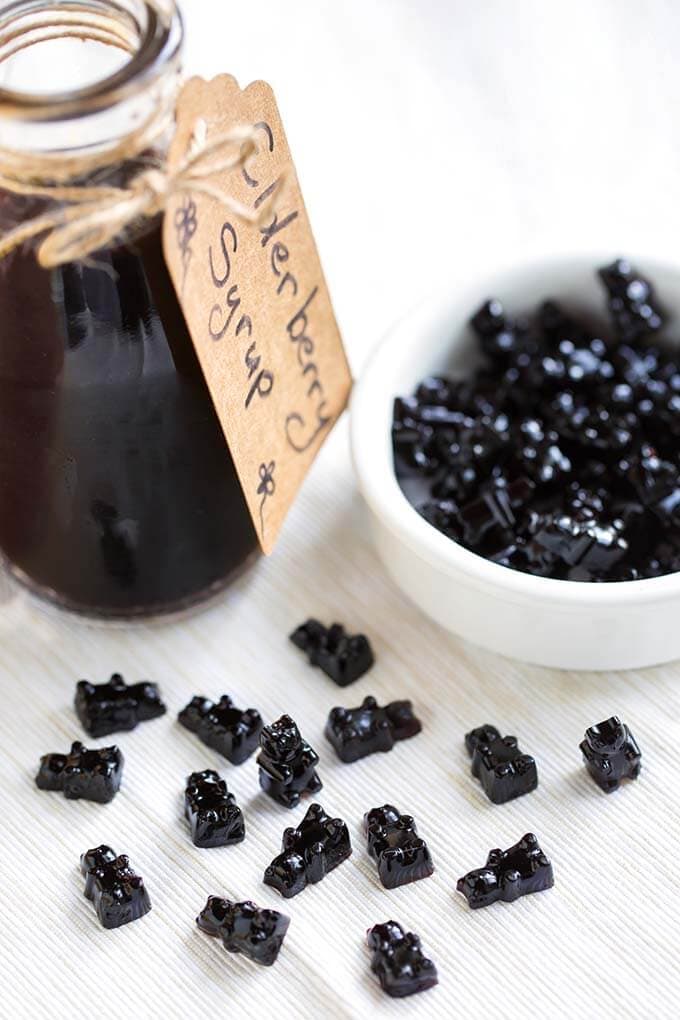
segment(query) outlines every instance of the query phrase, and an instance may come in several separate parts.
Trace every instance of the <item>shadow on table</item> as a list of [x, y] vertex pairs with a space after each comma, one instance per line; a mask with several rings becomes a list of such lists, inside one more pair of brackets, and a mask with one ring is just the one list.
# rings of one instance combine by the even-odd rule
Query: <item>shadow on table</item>
[[[255, 982], [267, 971], [275, 971], [276, 964], [271, 968], [263, 967], [234, 953], [228, 953], [219, 937], [210, 937], [196, 927], [184, 937], [184, 942], [190, 955], [208, 979], [223, 991], [228, 989], [232, 991], [234, 982], [238, 981], [242, 988]], [[284, 946], [282, 952], [286, 951]]]

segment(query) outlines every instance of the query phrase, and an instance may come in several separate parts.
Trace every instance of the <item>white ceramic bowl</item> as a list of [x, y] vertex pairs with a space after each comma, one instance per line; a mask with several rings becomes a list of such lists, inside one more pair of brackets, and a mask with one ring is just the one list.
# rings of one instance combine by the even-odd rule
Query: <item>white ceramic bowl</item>
[[[354, 462], [360, 486], [370, 510], [372, 527], [379, 553], [390, 575], [417, 606], [447, 629], [475, 643], [505, 655], [558, 668], [604, 670], [637, 668], [680, 658], [680, 574], [636, 581], [595, 584], [537, 577], [495, 564], [461, 547], [428, 524], [407, 501], [398, 484], [393, 469], [390, 433], [393, 398], [410, 393], [425, 374], [452, 371], [459, 374], [473, 363], [475, 343], [466, 322], [485, 298], [497, 295], [513, 315], [526, 313], [549, 296], [604, 319], [603, 291], [595, 277], [596, 268], [613, 260], [612, 253], [595, 253], [587, 256], [549, 259], [464, 283], [454, 278], [446, 292], [421, 305], [392, 329], [371, 359], [353, 395], [351, 431]], [[634, 265], [653, 280], [662, 305], [680, 320], [680, 267], [631, 256]]]

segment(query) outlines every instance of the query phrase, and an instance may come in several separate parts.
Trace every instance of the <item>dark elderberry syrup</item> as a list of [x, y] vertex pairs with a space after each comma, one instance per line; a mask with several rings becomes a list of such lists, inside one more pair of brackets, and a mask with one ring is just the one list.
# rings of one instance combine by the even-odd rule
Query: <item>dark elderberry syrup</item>
[[66, 608], [100, 617], [131, 617], [179, 611], [219, 590], [256, 554], [257, 540], [231, 457], [164, 262], [159, 223], [133, 242], [48, 272], [40, 268], [32, 251], [14, 253], [0, 263], [0, 555], [13, 575], [37, 593]]

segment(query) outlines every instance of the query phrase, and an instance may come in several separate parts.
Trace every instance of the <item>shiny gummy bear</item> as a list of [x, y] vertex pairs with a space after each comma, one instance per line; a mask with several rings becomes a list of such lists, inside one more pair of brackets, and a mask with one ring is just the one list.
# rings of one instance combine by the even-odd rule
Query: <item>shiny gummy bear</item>
[[162, 716], [166, 711], [156, 684], [145, 682], [127, 686], [120, 674], [113, 674], [109, 683], [96, 685], [84, 680], [78, 682], [76, 692], [75, 707], [79, 720], [90, 737], [97, 738], [115, 732], [133, 730], [139, 723]]
[[393, 805], [385, 805], [380, 808], [374, 808], [364, 816], [364, 827], [367, 835], [369, 855], [376, 861], [381, 884], [386, 888], [394, 888], [431, 876], [434, 870], [430, 852], [424, 840], [418, 835], [414, 819], [409, 815], [401, 815]]
[[128, 856], [117, 856], [109, 846], [102, 845], [97, 848], [88, 851], [81, 856], [81, 873], [86, 877], [84, 895], [93, 902], [100, 923], [106, 928], [115, 928], [136, 920], [147, 914], [152, 907], [142, 878], [130, 868]]
[[226, 950], [231, 953], [240, 954], [263, 966], [272, 966], [277, 958], [290, 923], [289, 917], [274, 910], [261, 908], [251, 901], [235, 902], [211, 895], [196, 922], [200, 930], [212, 937], [220, 937]]
[[351, 855], [352, 850], [347, 826], [341, 819], [330, 817], [319, 804], [312, 804], [297, 828], [288, 827], [284, 832], [282, 842], [282, 851], [267, 868], [264, 875], [264, 883], [276, 889], [287, 899], [299, 894], [308, 885], [317, 883]]
[[367, 932], [367, 944], [372, 954], [371, 969], [377, 976], [383, 990], [391, 997], [403, 997], [426, 990], [437, 984], [438, 978], [435, 964], [424, 955], [419, 937], [411, 932], [407, 932], [396, 922], [391, 920], [373, 927]]
[[306, 653], [310, 664], [319, 667], [339, 686], [344, 687], [354, 682], [366, 673], [373, 665], [374, 658], [371, 646], [366, 636], [362, 634], [349, 635], [341, 624], [335, 623], [328, 628], [315, 619], [310, 619], [298, 628], [289, 636], [294, 645]]
[[511, 736], [501, 737], [500, 732], [493, 726], [487, 724], [466, 734], [465, 741], [467, 750], [472, 760], [471, 772], [480, 782], [489, 799], [496, 804], [501, 804], [534, 790], [538, 784], [536, 761], [532, 757], [519, 751], [517, 737]]
[[422, 725], [413, 712], [411, 702], [407, 700], [393, 702], [383, 707], [379, 706], [375, 698], [368, 695], [358, 708], [334, 707], [329, 714], [325, 730], [325, 734], [341, 760], [348, 764], [373, 753], [391, 751], [396, 742], [413, 737], [421, 731]]
[[539, 846], [537, 838], [533, 833], [527, 833], [519, 842], [505, 851], [494, 849], [489, 852], [485, 867], [469, 872], [458, 880], [456, 889], [465, 896], [471, 909], [475, 909], [487, 906], [498, 901], [511, 902], [527, 894], [543, 891], [552, 887], [554, 883], [552, 865]]
[[206, 770], [189, 775], [187, 779], [185, 794], [185, 816], [191, 828], [192, 840], [195, 846], [205, 848], [227, 846], [243, 841], [245, 837], [245, 825], [242, 812], [236, 803], [234, 795], [228, 792], [227, 784], [215, 770]]
[[609, 294], [608, 308], [618, 335], [625, 341], [636, 340], [660, 329], [664, 322], [662, 313], [655, 305], [653, 290], [649, 282], [638, 274], [626, 259], [618, 259], [613, 263], [601, 269], [599, 275]]
[[244, 710], [238, 709], [229, 696], [223, 695], [217, 703], [201, 696], [195, 696], [179, 714], [178, 719], [181, 725], [198, 736], [203, 743], [223, 756], [236, 765], [243, 763], [255, 750], [258, 746], [263, 723], [259, 712], [252, 708]]
[[263, 728], [260, 737], [261, 751], [257, 758], [260, 785], [265, 792], [280, 804], [292, 808], [298, 804], [303, 794], [313, 794], [323, 788], [315, 767], [318, 762], [318, 755], [302, 737], [293, 718], [284, 714], [280, 719], [271, 725]]
[[42, 790], [62, 792], [67, 799], [84, 799], [100, 803], [109, 803], [120, 789], [124, 760], [123, 756], [117, 746], [95, 749], [87, 749], [81, 742], [75, 741], [68, 754], [55, 753], [46, 755], [41, 758], [39, 771], [36, 777], [36, 785]]
[[641, 769], [641, 752], [630, 730], [618, 717], [614, 716], [588, 729], [580, 746], [589, 773], [603, 791], [609, 793], [617, 789], [623, 779], [637, 779]]

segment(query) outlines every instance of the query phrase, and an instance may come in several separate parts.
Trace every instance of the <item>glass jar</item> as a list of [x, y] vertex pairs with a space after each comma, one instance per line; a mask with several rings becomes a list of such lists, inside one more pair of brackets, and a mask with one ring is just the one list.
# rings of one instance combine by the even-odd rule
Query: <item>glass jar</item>
[[[220, 590], [257, 555], [257, 540], [231, 457], [164, 261], [159, 220], [143, 222], [118, 245], [49, 271], [40, 267], [32, 244], [0, 260], [0, 556], [12, 576], [35, 593], [60, 606], [89, 616], [131, 618], [181, 611]], [[102, 80], [68, 91], [48, 94], [0, 89], [0, 147], [31, 157], [98, 154], [96, 173], [74, 183], [121, 183], [164, 150], [169, 132], [163, 132], [150, 150], [120, 162], [120, 141], [161, 103], [167, 109], [170, 134], [182, 39], [182, 23], [174, 3], [150, 3], [97, 0], [81, 5], [94, 13], [89, 39], [106, 43], [99, 29], [101, 14], [115, 12], [128, 55], [123, 65]], [[28, 1], [0, 4], [0, 62], [7, 53], [2, 41], [14, 39], [18, 22], [79, 5]], [[45, 210], [45, 199], [0, 190], [0, 233]]]

